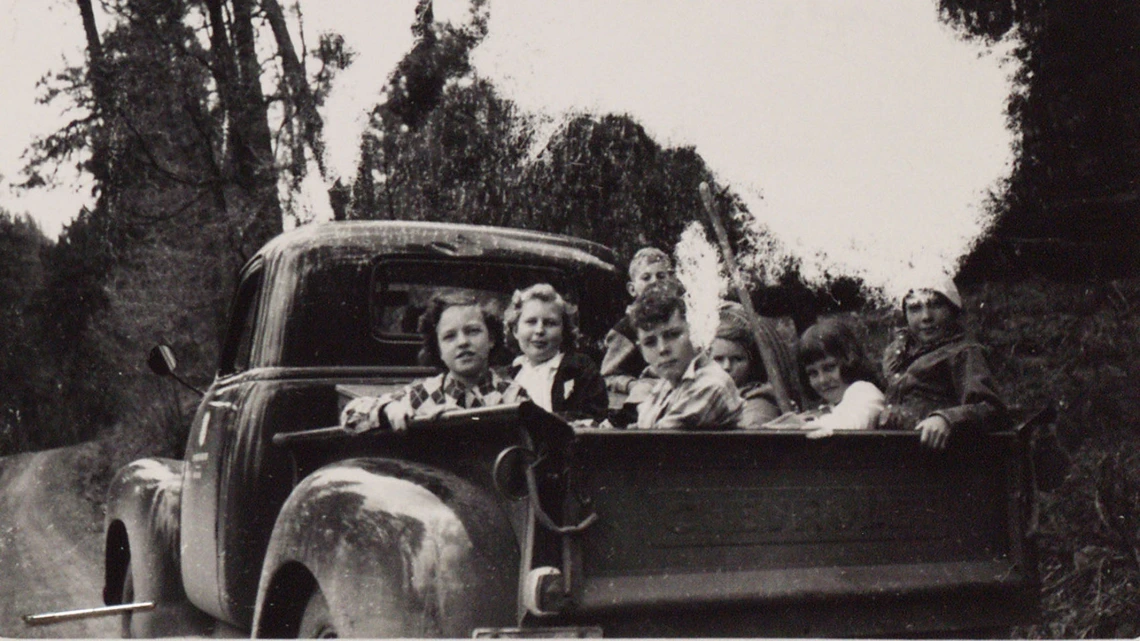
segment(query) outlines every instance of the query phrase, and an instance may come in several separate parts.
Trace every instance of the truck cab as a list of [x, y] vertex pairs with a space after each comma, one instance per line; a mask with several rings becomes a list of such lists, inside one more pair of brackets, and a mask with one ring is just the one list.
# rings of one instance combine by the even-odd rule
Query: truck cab
[[125, 621], [125, 632], [144, 636], [233, 633], [261, 636], [529, 636], [547, 634], [642, 636], [834, 636], [920, 634], [1005, 626], [1032, 620], [1036, 606], [1036, 564], [1026, 532], [1030, 501], [1023, 438], [1011, 431], [962, 440], [945, 452], [924, 452], [913, 433], [870, 432], [809, 441], [797, 430], [692, 432], [574, 427], [530, 404], [458, 412], [397, 432], [350, 434], [336, 426], [343, 405], [356, 396], [381, 394], [436, 372], [417, 363], [416, 319], [435, 293], [460, 288], [501, 310], [514, 290], [545, 281], [579, 306], [587, 353], [619, 318], [626, 302], [623, 276], [610, 249], [564, 236], [474, 226], [386, 221], [316, 224], [282, 235], [265, 246], [242, 270], [216, 374], [193, 419], [184, 460], [146, 459], [120, 469], [108, 491], [105, 602], [147, 598], [159, 607]]

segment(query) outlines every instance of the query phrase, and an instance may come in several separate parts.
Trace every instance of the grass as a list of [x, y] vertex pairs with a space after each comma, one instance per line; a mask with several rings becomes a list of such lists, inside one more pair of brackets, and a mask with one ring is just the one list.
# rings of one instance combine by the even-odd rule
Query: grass
[[1034, 408], [1053, 403], [1058, 410], [1057, 432], [1075, 460], [1070, 474], [1055, 491], [1040, 494], [1041, 520], [1039, 541], [1043, 616], [1041, 624], [1017, 630], [1017, 635], [1033, 638], [1084, 638], [1135, 637], [1140, 631], [1140, 319], [1140, 279], [1066, 285], [1038, 280], [1015, 283], [988, 283], [966, 296], [971, 331], [990, 349], [990, 363], [1011, 405]]

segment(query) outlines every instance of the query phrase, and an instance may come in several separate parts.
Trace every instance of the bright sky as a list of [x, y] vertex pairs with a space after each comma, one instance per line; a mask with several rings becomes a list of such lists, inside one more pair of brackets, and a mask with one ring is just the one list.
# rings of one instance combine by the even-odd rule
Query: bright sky
[[[697, 0], [493, 0], [489, 38], [476, 50], [475, 68], [525, 109], [560, 121], [568, 112], [629, 113], [664, 145], [694, 145], [719, 178], [743, 196], [752, 212], [813, 267], [858, 274], [892, 291], [910, 267], [929, 273], [949, 270], [981, 230], [984, 192], [1010, 173], [1013, 136], [1005, 128], [1004, 106], [1014, 68], [1001, 65], [1001, 56], [962, 41], [937, 21], [935, 0], [876, 0], [872, 1], [786, 0], [701, 2]], [[351, 173], [365, 109], [374, 104], [387, 73], [408, 48], [415, 0], [302, 0], [308, 43], [315, 47], [317, 32], [337, 29], [360, 55], [335, 90], [325, 111], [330, 164], [341, 173]], [[0, 131], [0, 173], [12, 180], [19, 168], [11, 163], [32, 133], [51, 130], [53, 110], [31, 105], [31, 88], [40, 74], [58, 65], [62, 52], [42, 44], [67, 42], [69, 60], [79, 60], [83, 34], [72, 2], [4, 2], [1, 52], [10, 63], [3, 66], [4, 110], [26, 124]], [[21, 205], [0, 189], [0, 205], [12, 211], [29, 210], [51, 235], [78, 209]], [[465, 21], [468, 9], [464, 0], [435, 0], [436, 20]], [[830, 259], [817, 265], [811, 260], [822, 252]]]
[[861, 275], [892, 292], [903, 286], [901, 275], [910, 268], [932, 274], [949, 270], [980, 231], [983, 193], [1010, 172], [1012, 135], [1005, 129], [1004, 108], [1012, 69], [1001, 68], [998, 58], [962, 41], [937, 21], [935, 1], [889, 0], [838, 3], [831, 0], [781, 0], [722, 2], [579, 0], [537, 3], [519, 1], [493, 4], [489, 38], [477, 52], [477, 67], [526, 109], [555, 114], [569, 110], [633, 114], [659, 141], [695, 147], [723, 183], [741, 193], [752, 213], [813, 267], [811, 258], [823, 251], [830, 259], [817, 267]]
[[12, 184], [22, 182], [20, 171], [25, 163], [20, 157], [35, 137], [50, 134], [78, 114], [64, 112], [64, 105], [36, 105], [36, 83], [44, 74], [83, 62], [84, 34], [76, 2], [61, 0], [0, 0], [0, 104], [0, 111], [5, 117], [0, 132], [0, 207], [14, 214], [30, 213], [46, 234], [53, 239], [90, 199], [91, 183], [66, 167], [57, 176], [58, 187], [50, 190], [38, 189], [30, 192], [13, 189]]

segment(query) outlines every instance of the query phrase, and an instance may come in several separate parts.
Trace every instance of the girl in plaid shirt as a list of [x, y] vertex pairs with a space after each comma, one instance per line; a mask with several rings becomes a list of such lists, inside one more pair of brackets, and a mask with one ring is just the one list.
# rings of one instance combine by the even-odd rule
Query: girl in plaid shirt
[[341, 414], [341, 424], [351, 431], [359, 432], [383, 428], [399, 431], [406, 429], [409, 419], [435, 417], [447, 410], [493, 406], [527, 400], [527, 394], [518, 384], [495, 373], [489, 366], [491, 351], [503, 343], [502, 322], [469, 294], [440, 295], [433, 299], [419, 321], [419, 330], [424, 340], [421, 356], [426, 363], [444, 368], [443, 373], [413, 383], [397, 392], [376, 397], [360, 397], [347, 404]]

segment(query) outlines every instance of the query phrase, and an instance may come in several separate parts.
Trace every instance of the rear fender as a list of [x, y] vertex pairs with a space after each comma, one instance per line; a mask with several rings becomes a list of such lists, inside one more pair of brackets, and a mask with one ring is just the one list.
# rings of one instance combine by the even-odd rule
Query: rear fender
[[211, 627], [208, 618], [190, 604], [183, 589], [179, 561], [179, 528], [183, 462], [171, 459], [153, 458], [135, 461], [120, 469], [109, 485], [106, 506], [105, 531], [105, 578], [103, 597], [105, 605], [115, 605], [124, 602], [123, 589], [130, 569], [134, 602], [153, 601], [157, 605], [153, 611], [133, 614], [131, 633], [136, 636], [184, 635], [208, 633]]
[[333, 623], [341, 637], [378, 637], [469, 636], [474, 627], [513, 625], [515, 617], [519, 551], [507, 516], [491, 493], [455, 476], [423, 465], [383, 459], [352, 459], [322, 468], [304, 479], [293, 491], [276, 521], [260, 582], [255, 613], [255, 636], [282, 637], [294, 635], [308, 597], [318, 588], [328, 602]]

